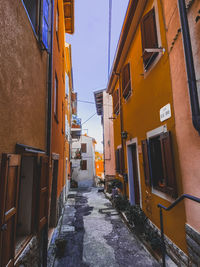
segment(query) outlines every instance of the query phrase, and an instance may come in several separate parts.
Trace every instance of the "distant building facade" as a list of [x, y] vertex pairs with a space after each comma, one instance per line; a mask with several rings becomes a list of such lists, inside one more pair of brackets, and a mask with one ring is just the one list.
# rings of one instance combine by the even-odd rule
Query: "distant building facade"
[[95, 164], [96, 172], [96, 176], [102, 180], [104, 180], [104, 160], [103, 153], [101, 153], [97, 151], [95, 153]]
[[107, 182], [115, 178], [115, 160], [114, 143], [114, 139], [113, 120], [115, 119], [113, 116], [113, 105], [112, 96], [110, 96], [107, 92], [106, 94], [106, 90], [101, 90], [94, 92], [94, 96], [96, 105], [97, 114], [101, 116], [101, 121], [103, 129], [103, 142], [104, 164], [104, 170], [105, 182], [107, 186]]
[[89, 187], [94, 186], [96, 173], [95, 166], [95, 146], [96, 142], [95, 139], [86, 135], [81, 135], [80, 139], [72, 143], [72, 179], [76, 181], [77, 182], [79, 187]]

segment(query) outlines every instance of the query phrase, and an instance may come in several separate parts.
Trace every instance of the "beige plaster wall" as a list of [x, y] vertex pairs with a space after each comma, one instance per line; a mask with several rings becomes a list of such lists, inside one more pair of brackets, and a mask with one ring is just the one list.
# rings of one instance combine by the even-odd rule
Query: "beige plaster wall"
[[104, 139], [105, 163], [105, 175], [115, 175], [115, 162], [114, 145], [114, 141], [113, 124], [113, 120], [108, 118], [110, 118], [113, 117], [112, 112], [112, 96], [108, 94], [104, 91], [103, 94], [103, 115]]
[[35, 36], [24, 7], [21, 0], [10, 0], [8, 1], [0, 0], [0, 59], [1, 57], [0, 66], [0, 153], [5, 152], [15, 152], [15, 145], [17, 142], [43, 149], [46, 147], [46, 118], [47, 84], [47, 55], [46, 51], [42, 51]]

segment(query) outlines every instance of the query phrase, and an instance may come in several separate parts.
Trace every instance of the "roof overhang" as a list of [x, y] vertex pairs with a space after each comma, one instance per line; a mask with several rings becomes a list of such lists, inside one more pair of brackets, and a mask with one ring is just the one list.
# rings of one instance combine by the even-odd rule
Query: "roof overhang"
[[17, 143], [16, 145], [16, 149], [18, 153], [34, 153], [39, 154], [43, 154], [47, 153], [45, 151], [38, 148], [37, 148], [23, 144], [21, 144]]
[[63, 0], [64, 8], [64, 14], [65, 28], [65, 32], [71, 34], [75, 33], [74, 32], [74, 0]]
[[97, 115], [103, 115], [103, 92], [107, 89], [102, 89], [104, 90], [99, 90], [94, 92], [95, 103], [96, 105]]
[[147, 0], [130, 0], [127, 10], [124, 22], [122, 28], [118, 44], [116, 51], [114, 60], [107, 87], [107, 93], [112, 94], [114, 88], [117, 81], [117, 77], [116, 73], [120, 73], [127, 55], [136, 32], [138, 26], [146, 5], [147, 4]]

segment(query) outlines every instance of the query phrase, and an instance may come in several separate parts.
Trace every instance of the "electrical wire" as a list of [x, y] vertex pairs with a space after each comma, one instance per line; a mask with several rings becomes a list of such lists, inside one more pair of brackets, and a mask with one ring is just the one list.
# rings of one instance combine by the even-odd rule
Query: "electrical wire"
[[95, 112], [94, 114], [81, 124], [82, 125], [89, 121], [90, 119], [94, 117], [97, 113]]
[[[96, 103], [88, 101], [82, 100], [76, 100], [79, 102], [89, 104], [94, 104]], [[103, 104], [103, 106], [113, 106], [110, 104]]]
[[111, 45], [111, 30], [112, 22], [111, 24], [112, 20], [112, 0], [109, 0], [109, 29], [108, 44], [108, 78], [109, 80], [110, 66], [110, 61]]
[[90, 104], [94, 104], [96, 103], [88, 101], [80, 100], [76, 100], [79, 102]]

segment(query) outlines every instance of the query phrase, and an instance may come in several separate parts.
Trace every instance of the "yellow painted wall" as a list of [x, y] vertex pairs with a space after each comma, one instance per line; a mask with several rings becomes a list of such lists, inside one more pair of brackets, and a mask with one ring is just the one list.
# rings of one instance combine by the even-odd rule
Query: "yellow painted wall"
[[[173, 149], [175, 160], [176, 176], [178, 187], [178, 194], [182, 195], [182, 188], [177, 145], [176, 138], [174, 114], [170, 72], [168, 53], [166, 52], [164, 54], [153, 68], [150, 68], [144, 76], [142, 53], [142, 46], [140, 25], [139, 25], [125, 61], [124, 65], [129, 62], [131, 71], [131, 76], [132, 94], [128, 100], [122, 100], [123, 109], [124, 131], [128, 131], [128, 136], [127, 141], [137, 137], [138, 145], [140, 146], [142, 140], [146, 139], [146, 133], [163, 125], [167, 125], [167, 130], [172, 132]], [[183, 203], [166, 214], [164, 211], [164, 222], [165, 234], [185, 252], [187, 252], [185, 238], [185, 212]], [[151, 192], [151, 189], [145, 185], [143, 165], [143, 157], [140, 150], [139, 157], [139, 170], [141, 183], [142, 201], [142, 208], [151, 221], [159, 227], [159, 210], [156, 204], [160, 203], [168, 207], [172, 202], [166, 200]], [[160, 1], [156, 1], [151, 0], [146, 7], [144, 14], [148, 12], [152, 7], [153, 3], [157, 2], [158, 6], [159, 21], [162, 47], [165, 47], [167, 51], [167, 45]], [[115, 149], [121, 144], [120, 129], [120, 114], [114, 121], [114, 129]], [[160, 122], [160, 109], [170, 102], [172, 114], [171, 118], [163, 122]], [[127, 156], [126, 145], [125, 148], [125, 172], [127, 172]], [[120, 86], [117, 83], [115, 90]], [[151, 209], [151, 212], [146, 211]]]
[[[53, 88], [52, 105], [53, 103], [52, 110], [52, 153], [60, 154], [59, 155], [58, 178], [58, 185], [57, 196], [59, 197], [65, 183], [64, 175], [65, 173], [65, 158], [64, 153], [65, 135], [62, 130], [63, 120], [62, 103], [66, 104], [65, 103], [65, 66], [64, 68], [65, 62], [65, 32], [64, 19], [63, 0], [56, 0], [54, 3], [54, 34], [53, 39], [54, 43], [53, 50]], [[55, 80], [55, 73], [57, 74], [58, 82], [58, 116], [57, 121], [54, 115], [54, 96], [55, 90], [54, 92]], [[56, 31], [56, 24], [57, 6], [59, 13], [59, 26], [58, 37]]]

